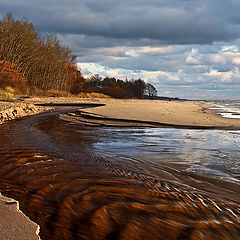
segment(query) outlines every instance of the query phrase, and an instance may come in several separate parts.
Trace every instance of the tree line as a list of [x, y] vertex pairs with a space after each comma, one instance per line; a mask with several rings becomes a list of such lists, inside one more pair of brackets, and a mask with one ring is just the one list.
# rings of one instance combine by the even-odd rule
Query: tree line
[[128, 80], [124, 80], [113, 78], [106, 77], [104, 78], [98, 75], [95, 75], [86, 80], [85, 85], [85, 91], [92, 92], [96, 92], [103, 93], [112, 97], [119, 98], [140, 98], [147, 97], [151, 98], [157, 96], [157, 91], [154, 86], [148, 83], [145, 83], [145, 81], [141, 79], [133, 80], [135, 79]]
[[152, 97], [157, 95], [156, 89], [150, 84], [146, 84], [142, 79], [132, 80], [124, 80], [107, 77], [103, 78], [97, 75], [85, 79], [76, 66], [76, 57], [69, 48], [61, 44], [55, 35], [47, 35], [43, 37], [36, 31], [32, 23], [26, 19], [19, 20], [15, 20], [11, 14], [7, 14], [0, 22], [0, 89], [9, 86], [22, 90], [36, 88], [44, 91], [49, 90], [56, 90], [65, 91], [70, 93], [76, 95], [82, 92], [88, 93], [93, 92], [103, 93], [110, 96], [118, 98], [130, 97], [141, 98], [146, 95]]
[[3, 61], [2, 65], [12, 65], [17, 71], [21, 73], [22, 77], [26, 79], [29, 86], [33, 86], [45, 90], [53, 89], [69, 91], [75, 74], [73, 67], [75, 63], [75, 57], [69, 48], [62, 45], [55, 35], [46, 35], [45, 37], [41, 37], [39, 33], [35, 30], [33, 24], [26, 19], [18, 20], [14, 19], [11, 14], [7, 14], [0, 22], [0, 60]]

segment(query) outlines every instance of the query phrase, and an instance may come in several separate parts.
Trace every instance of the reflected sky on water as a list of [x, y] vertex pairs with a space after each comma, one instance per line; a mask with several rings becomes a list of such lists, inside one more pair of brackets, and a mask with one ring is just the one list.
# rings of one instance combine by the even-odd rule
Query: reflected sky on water
[[124, 129], [105, 128], [99, 129], [95, 133], [102, 137], [94, 139], [98, 140], [91, 146], [98, 152], [117, 157], [127, 158], [130, 161], [134, 161], [145, 162], [145, 164], [153, 164], [157, 165], [164, 162], [190, 164], [189, 165], [188, 171], [213, 175], [224, 178], [240, 178], [240, 131], [210, 130], [199, 130], [164, 128], [146, 128], [132, 129], [128, 128]]

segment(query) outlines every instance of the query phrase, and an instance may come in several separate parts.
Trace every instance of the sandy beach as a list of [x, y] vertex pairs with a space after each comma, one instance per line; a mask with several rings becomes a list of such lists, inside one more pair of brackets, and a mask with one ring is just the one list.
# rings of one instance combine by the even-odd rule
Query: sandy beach
[[0, 124], [4, 122], [5, 121], [12, 120], [18, 118], [35, 114], [37, 114], [46, 110], [50, 108], [36, 106], [32, 103], [16, 102], [0, 102]]
[[36, 240], [40, 239], [38, 235], [39, 231], [39, 226], [35, 223], [33, 222], [25, 215], [19, 210], [19, 206], [18, 202], [13, 199], [5, 197], [4, 196], [0, 194], [0, 213], [1, 211], [0, 220], [0, 239], [3, 240]]
[[138, 100], [105, 100], [106, 105], [101, 107], [93, 108], [87, 110], [87, 112], [101, 116], [107, 118], [124, 119], [128, 119], [140, 121], [145, 121], [176, 125], [191, 126], [216, 127], [223, 128], [236, 129], [240, 129], [240, 119], [227, 119], [217, 115], [214, 111], [209, 109], [212, 105], [199, 102], [185, 101], [180, 101]]
[[130, 120], [141, 121], [183, 126], [188, 127], [195, 126], [228, 129], [240, 129], [240, 120], [236, 119], [224, 118], [219, 115], [217, 115], [215, 111], [210, 109], [215, 106], [203, 102], [187, 101], [170, 101], [154, 100], [132, 99], [91, 99], [63, 98], [32, 98], [25, 101], [34, 104], [42, 104], [46, 103], [57, 104], [65, 103], [84, 104], [90, 103], [103, 104], [104, 106], [93, 108], [88, 108], [83, 112], [93, 114], [100, 118], [109, 118], [123, 120]]

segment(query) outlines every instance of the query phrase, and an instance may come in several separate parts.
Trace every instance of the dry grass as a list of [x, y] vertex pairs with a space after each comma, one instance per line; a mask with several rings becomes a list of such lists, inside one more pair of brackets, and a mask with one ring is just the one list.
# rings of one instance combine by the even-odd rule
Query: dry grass
[[59, 97], [76, 98], [110, 98], [110, 96], [100, 93], [82, 93], [75, 95], [72, 94], [68, 92], [64, 91], [56, 90], [52, 90], [44, 91], [40, 89], [34, 89], [34, 91], [32, 91], [30, 95], [32, 96], [45, 97]]
[[3, 89], [0, 89], [0, 100], [3, 101], [16, 101], [16, 90], [11, 87], [7, 87]]
[[68, 92], [64, 91], [56, 90], [49, 90], [45, 91], [39, 88], [35, 87], [30, 87], [25, 91], [25, 95], [37, 97], [72, 97], [73, 95]]
[[45, 96], [50, 97], [72, 97], [74, 96], [70, 93], [65, 91], [55, 90], [48, 90], [47, 92], [46, 90]]
[[96, 93], [95, 92], [91, 93], [81, 93], [76, 95], [77, 98], [110, 98], [110, 96], [100, 93]]
[[3, 101], [17, 101], [19, 98], [22, 99], [25, 97], [31, 97], [29, 96], [38, 97], [57, 97], [76, 98], [110, 98], [110, 96], [100, 93], [94, 93], [96, 92], [90, 93], [82, 93], [75, 95], [65, 91], [56, 90], [52, 90], [44, 91], [38, 88], [34, 87], [29, 88], [27, 89], [23, 92], [17, 89], [7, 86], [9, 87], [3, 88], [5, 89], [0, 89], [0, 100]]
[[42, 97], [59, 97], [76, 98], [110, 98], [110, 96], [100, 93], [94, 93], [96, 92], [90, 93], [80, 93], [76, 95], [74, 95], [68, 92], [59, 90], [50, 90], [44, 91], [38, 88], [34, 87], [30, 88], [32, 89], [28, 89], [27, 93], [29, 96]]

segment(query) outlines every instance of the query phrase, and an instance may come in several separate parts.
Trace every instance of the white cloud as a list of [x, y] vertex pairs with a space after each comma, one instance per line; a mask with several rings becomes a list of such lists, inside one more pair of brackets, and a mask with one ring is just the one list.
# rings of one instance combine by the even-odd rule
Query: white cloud
[[210, 77], [214, 77], [221, 76], [221, 73], [217, 72], [219, 71], [215, 69], [211, 69], [209, 73], [207, 73], [203, 74]]
[[211, 58], [211, 63], [214, 64], [226, 64], [227, 60], [226, 57], [222, 56], [224, 55], [218, 54], [214, 54]]
[[172, 74], [168, 72], [160, 71], [142, 71], [141, 73], [142, 77], [148, 81], [155, 82], [159, 80], [160, 79], [165, 78], [165, 80], [172, 81], [179, 81], [180, 79], [178, 75], [176, 74]]
[[214, 79], [219, 81], [223, 83], [234, 83], [239, 82], [240, 84], [240, 73], [238, 68], [237, 67], [229, 71], [225, 72], [219, 72], [219, 71], [215, 69], [211, 69], [210, 72], [203, 74], [206, 76], [208, 76], [214, 78]]
[[134, 57], [141, 55], [145, 55], [156, 56], [168, 55], [174, 53], [174, 48], [172, 46], [156, 47], [145, 46], [145, 47], [132, 48], [128, 48], [130, 49], [126, 51], [126, 55]]
[[180, 77], [176, 74], [172, 74], [168, 72], [160, 71], [148, 71], [144, 70], [136, 72], [129, 70], [119, 68], [113, 69], [108, 68], [103, 66], [99, 64], [91, 63], [78, 63], [78, 67], [81, 71], [86, 77], [93, 75], [98, 74], [104, 77], [106, 76], [111, 77], [119, 78], [123, 79], [128, 78], [136, 78], [134, 79], [140, 78], [144, 79], [147, 82], [155, 82], [155, 83], [159, 81], [159, 79], [164, 79], [167, 81], [179, 81]]
[[165, 96], [166, 95], [170, 95], [171, 93], [171, 91], [164, 91]]
[[200, 56], [198, 54], [198, 49], [193, 48], [189, 54], [188, 54], [186, 58], [186, 62], [190, 64], [200, 64], [201, 60]]
[[237, 46], [233, 45], [229, 46], [223, 46], [222, 48], [222, 52], [229, 52], [227, 53], [232, 52], [238, 52], [239, 51]]
[[232, 61], [233, 64], [240, 65], [240, 57], [236, 58], [233, 58]]

